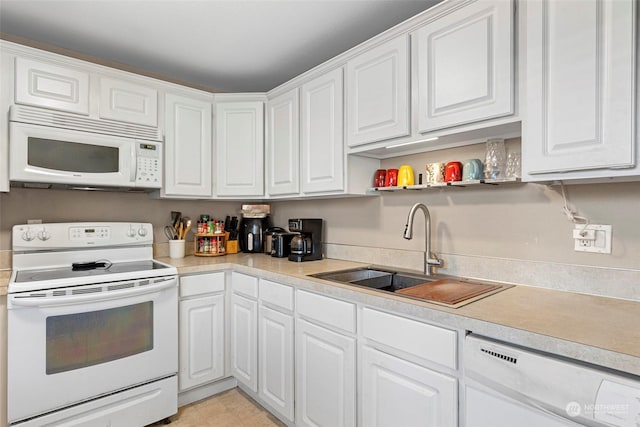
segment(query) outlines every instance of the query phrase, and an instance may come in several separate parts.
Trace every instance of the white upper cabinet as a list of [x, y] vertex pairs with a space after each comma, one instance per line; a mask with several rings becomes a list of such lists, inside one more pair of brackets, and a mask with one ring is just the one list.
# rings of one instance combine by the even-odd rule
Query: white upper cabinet
[[158, 112], [157, 103], [158, 97], [157, 90], [152, 88], [116, 79], [101, 77], [100, 81], [99, 114], [100, 118], [108, 119], [131, 123], [146, 125], [155, 127], [158, 123]]
[[344, 176], [343, 101], [343, 68], [338, 68], [302, 85], [301, 128], [301, 156], [300, 169], [303, 193], [315, 193], [335, 191], [342, 191], [344, 187]]
[[212, 142], [212, 110], [211, 103], [207, 101], [173, 94], [165, 94], [165, 183], [161, 196], [208, 197], [212, 196], [212, 174], [211, 170], [212, 156], [211, 146]]
[[512, 114], [514, 110], [514, 23], [513, 2], [509, 0], [482, 0], [457, 8], [452, 8], [442, 16], [430, 22], [415, 32], [413, 38], [415, 59], [417, 63], [417, 97], [418, 131], [423, 133]]
[[299, 110], [299, 88], [294, 89], [269, 101], [267, 105], [267, 136], [266, 140], [267, 172], [267, 191], [269, 195], [294, 195], [299, 193], [300, 189], [299, 181], [300, 145], [299, 123], [300, 119]]
[[89, 115], [89, 73], [81, 70], [18, 57], [15, 62], [15, 103], [26, 104], [86, 115]]
[[347, 85], [346, 89], [347, 109], [347, 144], [351, 147], [392, 138], [405, 136], [410, 133], [409, 118], [409, 35], [403, 35], [369, 50], [347, 62]]
[[263, 196], [264, 190], [264, 101], [216, 101], [216, 195], [221, 196]]
[[[523, 171], [527, 180], [607, 177], [634, 173], [628, 169], [602, 171], [597, 169], [633, 167], [636, 161], [636, 75], [635, 60], [636, 48], [637, 2], [629, 0], [553, 1], [528, 1], [523, 3], [526, 19], [526, 95], [522, 145]], [[565, 174], [574, 171], [584, 171], [576, 174]]]

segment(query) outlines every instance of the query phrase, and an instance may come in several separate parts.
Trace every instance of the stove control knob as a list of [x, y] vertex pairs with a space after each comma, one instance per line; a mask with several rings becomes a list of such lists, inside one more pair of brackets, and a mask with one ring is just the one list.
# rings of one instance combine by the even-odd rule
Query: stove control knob
[[135, 237], [136, 237], [137, 233], [133, 226], [130, 226], [130, 227], [127, 232], [127, 236], [132, 238]]
[[138, 230], [138, 235], [142, 237], [145, 237], [147, 235], [147, 231], [142, 225]]
[[37, 238], [43, 241], [49, 240], [51, 238], [51, 234], [43, 228], [37, 235]]
[[24, 233], [23, 231], [22, 238], [23, 240], [29, 242], [35, 239], [36, 236], [34, 234], [31, 230], [27, 229]]

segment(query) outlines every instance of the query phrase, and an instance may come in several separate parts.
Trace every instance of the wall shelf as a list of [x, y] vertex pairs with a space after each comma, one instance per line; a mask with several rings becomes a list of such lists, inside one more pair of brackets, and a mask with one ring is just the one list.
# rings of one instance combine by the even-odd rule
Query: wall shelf
[[422, 184], [407, 186], [379, 187], [372, 187], [367, 190], [368, 193], [383, 193], [399, 191], [403, 191], [437, 189], [447, 188], [451, 187], [460, 188], [471, 187], [485, 185], [496, 186], [496, 185], [520, 183], [522, 179], [518, 178], [506, 178], [504, 179], [485, 179], [461, 181], [446, 182], [427, 184]]

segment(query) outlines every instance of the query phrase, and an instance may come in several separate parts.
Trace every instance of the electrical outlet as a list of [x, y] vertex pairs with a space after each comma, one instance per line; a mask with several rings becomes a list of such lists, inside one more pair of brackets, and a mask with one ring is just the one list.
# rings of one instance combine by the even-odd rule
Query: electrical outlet
[[575, 244], [574, 249], [576, 251], [611, 254], [612, 225], [602, 225], [590, 224], [586, 225], [580, 224], [576, 224], [573, 232], [573, 236]]

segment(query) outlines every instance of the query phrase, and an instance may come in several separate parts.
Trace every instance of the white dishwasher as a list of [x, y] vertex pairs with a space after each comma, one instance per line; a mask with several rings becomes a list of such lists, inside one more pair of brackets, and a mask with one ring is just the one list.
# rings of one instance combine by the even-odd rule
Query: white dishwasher
[[572, 360], [507, 344], [472, 334], [465, 337], [464, 360], [464, 370], [466, 401], [465, 412], [466, 427], [542, 427], [593, 426], [640, 427], [640, 378], [601, 369]]

